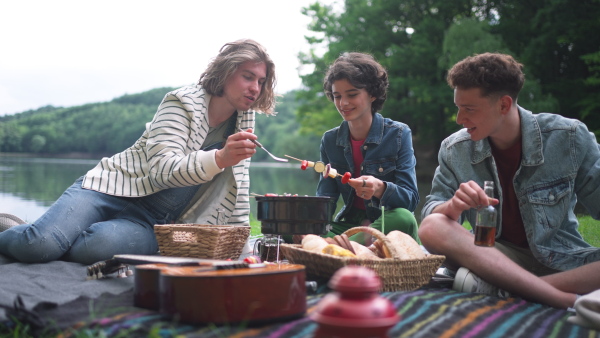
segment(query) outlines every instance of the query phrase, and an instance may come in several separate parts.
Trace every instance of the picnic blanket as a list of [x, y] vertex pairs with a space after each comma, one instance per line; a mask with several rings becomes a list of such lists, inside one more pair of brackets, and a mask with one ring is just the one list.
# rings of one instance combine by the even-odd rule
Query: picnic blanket
[[113, 278], [102, 280], [86, 280], [86, 265], [61, 261], [56, 261], [40, 264], [29, 264], [16, 262], [0, 254], [0, 321], [7, 319], [5, 307], [12, 307], [18, 295], [25, 308], [31, 309], [37, 306], [57, 306], [71, 301], [81, 296], [86, 296], [90, 298], [96, 298], [105, 293], [119, 294], [133, 289], [133, 278]]
[[[86, 267], [77, 263], [55, 262], [43, 264], [28, 264], [16, 263], [0, 257], [0, 305], [9, 307], [8, 314], [0, 315], [0, 325], [9, 328], [15, 323], [11, 314], [19, 313], [35, 327], [41, 337], [45, 334], [61, 335], [65, 337], [76, 336], [78, 332], [92, 332], [96, 336], [113, 337], [117, 336], [144, 337], [151, 335], [197, 337], [304, 337], [313, 335], [319, 325], [309, 318], [328, 290], [307, 296], [307, 312], [304, 317], [294, 320], [258, 326], [244, 325], [191, 325], [175, 322], [160, 313], [133, 306], [133, 278], [110, 278], [86, 281]], [[568, 319], [573, 313], [516, 298], [503, 299], [479, 294], [460, 293], [433, 283], [417, 290], [382, 293], [395, 307], [401, 319], [388, 333], [392, 337], [600, 337], [600, 331], [571, 323]], [[18, 298], [22, 300], [20, 311], [15, 311], [15, 302]]]

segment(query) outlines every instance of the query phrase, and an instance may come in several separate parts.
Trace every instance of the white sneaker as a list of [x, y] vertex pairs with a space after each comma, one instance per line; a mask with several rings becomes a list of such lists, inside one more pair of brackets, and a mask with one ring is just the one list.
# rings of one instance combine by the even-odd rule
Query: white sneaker
[[492, 285], [488, 283], [465, 267], [460, 267], [456, 273], [452, 288], [457, 291], [471, 293], [477, 293], [490, 295], [495, 296], [501, 298], [507, 298], [511, 297], [510, 293]]
[[11, 214], [0, 213], [0, 232], [1, 232], [10, 228], [17, 225], [23, 224], [27, 223], [18, 217]]

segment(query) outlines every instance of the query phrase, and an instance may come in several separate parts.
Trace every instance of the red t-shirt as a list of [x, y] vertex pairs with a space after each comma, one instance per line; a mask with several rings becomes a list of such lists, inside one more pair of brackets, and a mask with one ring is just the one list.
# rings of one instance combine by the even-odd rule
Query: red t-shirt
[[503, 194], [502, 213], [502, 230], [500, 238], [510, 242], [518, 246], [525, 248], [529, 247], [519, 207], [519, 203], [514, 188], [513, 179], [520, 165], [522, 150], [521, 139], [514, 144], [514, 145], [507, 149], [503, 150], [497, 149], [492, 145], [492, 153], [495, 160], [498, 171], [499, 179]]
[[[350, 137], [352, 148], [353, 159], [354, 167], [353, 178], [361, 177], [361, 166], [363, 162], [364, 158], [362, 154], [362, 150], [361, 149], [365, 141], [366, 140], [356, 141]], [[355, 196], [352, 207], [360, 209], [365, 210], [364, 200], [359, 196]]]

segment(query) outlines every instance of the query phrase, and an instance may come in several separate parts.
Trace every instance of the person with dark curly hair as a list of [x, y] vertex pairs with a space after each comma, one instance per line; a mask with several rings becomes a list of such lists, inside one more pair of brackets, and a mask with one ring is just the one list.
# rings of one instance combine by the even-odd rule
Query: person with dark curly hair
[[14, 224], [0, 233], [0, 254], [26, 263], [38, 263], [60, 260], [89, 264], [108, 259], [117, 254], [157, 254], [158, 245], [154, 232], [154, 224], [184, 223], [249, 225], [249, 173], [250, 159], [256, 152], [254, 140], [255, 111], [271, 114], [275, 105], [275, 65], [262, 45], [251, 39], [242, 39], [225, 44], [200, 77], [198, 84], [182, 87], [166, 94], [151, 122], [147, 123], [145, 131], [132, 146], [115, 155], [101, 159], [97, 166], [75, 181], [39, 219], [30, 224]]
[[[332, 223], [332, 229], [326, 237], [338, 235], [350, 228], [358, 226], [370, 226], [385, 233], [395, 230], [400, 230], [417, 240], [417, 223], [413, 213], [419, 202], [415, 167], [416, 161], [412, 144], [412, 131], [406, 124], [385, 118], [378, 112], [382, 109], [387, 96], [388, 82], [387, 70], [369, 54], [353, 52], [343, 54], [331, 64], [324, 78], [324, 90], [326, 95], [335, 105], [343, 120], [339, 126], [323, 133], [320, 149], [320, 160], [336, 169], [338, 173], [350, 172], [353, 178], [346, 184], [342, 183], [340, 178], [320, 177], [317, 189], [317, 196], [330, 196], [336, 203], [341, 194], [344, 204]], [[353, 239], [368, 245], [372, 239], [360, 232]]]
[[[600, 288], [600, 249], [587, 243], [578, 230], [578, 220], [574, 210], [576, 203], [581, 203], [594, 219], [600, 219], [600, 149], [595, 135], [580, 121], [549, 113], [534, 114], [518, 105], [517, 100], [525, 80], [523, 65], [509, 55], [498, 53], [484, 53], [465, 58], [450, 69], [447, 78], [448, 84], [454, 91], [454, 102], [457, 108], [456, 123], [464, 127], [445, 139], [441, 145], [431, 191], [423, 207], [419, 236], [429, 252], [447, 256], [445, 265], [449, 275], [455, 275], [453, 288], [458, 291], [479, 293], [502, 297], [514, 295], [533, 301], [559, 308], [573, 307], [578, 295], [584, 295]], [[494, 222], [495, 242], [493, 247], [475, 246], [473, 234], [461, 225], [467, 219], [473, 228], [476, 224], [477, 210], [490, 204], [497, 206], [498, 216]], [[493, 181], [496, 188], [493, 197], [488, 197], [482, 188], [485, 181]]]

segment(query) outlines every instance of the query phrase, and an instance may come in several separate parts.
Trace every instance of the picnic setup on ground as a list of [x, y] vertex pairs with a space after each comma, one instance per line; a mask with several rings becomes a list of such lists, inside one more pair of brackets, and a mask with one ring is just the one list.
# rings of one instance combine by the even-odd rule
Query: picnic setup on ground
[[[346, 266], [363, 267], [364, 271], [354, 271], [358, 279], [352, 287], [355, 292], [372, 292], [411, 290], [427, 285], [445, 257], [426, 254], [412, 237], [398, 231], [393, 231], [386, 235], [371, 227], [356, 227], [332, 238], [332, 244], [320, 235], [326, 235], [335, 206], [328, 197], [267, 194], [254, 196], [257, 203], [257, 218], [261, 223], [262, 238], [257, 240], [252, 255], [239, 259], [249, 234], [249, 226], [181, 224], [155, 225], [155, 231], [159, 242], [160, 256], [138, 255], [117, 255], [110, 259], [87, 267], [87, 279], [101, 279], [113, 274], [122, 277], [130, 276], [133, 268], [135, 306], [159, 312], [184, 323], [204, 324], [249, 323], [298, 318], [305, 315], [307, 290], [313, 282], [328, 280]], [[301, 161], [304, 171], [305, 163], [333, 179], [345, 179], [335, 169], [315, 162]], [[348, 239], [353, 235], [362, 231], [377, 238], [369, 247]], [[286, 244], [282, 235], [303, 235], [301, 244]], [[374, 313], [358, 312], [372, 317], [389, 315], [375, 308]], [[376, 320], [372, 323], [365, 323], [366, 327], [377, 327]], [[363, 291], [361, 281], [367, 278]]]
[[[451, 336], [502, 336], [517, 329], [517, 336], [545, 336], [551, 332], [570, 337], [593, 336], [595, 331], [568, 322], [570, 313], [515, 298], [503, 299], [490, 296], [457, 292], [451, 289], [452, 277], [443, 274], [444, 256], [430, 254], [410, 236], [399, 231], [391, 231], [387, 235], [371, 227], [355, 227], [331, 238], [323, 237], [328, 231], [335, 206], [329, 197], [266, 193], [253, 195], [257, 204], [257, 218], [261, 223], [262, 236], [255, 239], [251, 252], [242, 252], [249, 246], [250, 226], [195, 224], [177, 224], [155, 225], [154, 229], [159, 243], [159, 255], [116, 255], [110, 259], [86, 266], [81, 283], [107, 283], [128, 280], [126, 291], [108, 288], [94, 304], [104, 312], [119, 303], [120, 310], [102, 319], [86, 320], [84, 315], [75, 316], [77, 322], [63, 320], [59, 313], [86, 300], [93, 305], [94, 298], [84, 296], [48, 310], [38, 306], [28, 311], [23, 305], [5, 309], [7, 317], [27, 321], [26, 312], [31, 317], [45, 315], [57, 321], [52, 323], [42, 320], [43, 326], [56, 325], [57, 331], [68, 335], [69, 330], [85, 328], [109, 332], [118, 328], [131, 328], [133, 335], [145, 335], [157, 324], [167, 334], [215, 337], [226, 335], [241, 337], [282, 336], [342, 337]], [[325, 178], [348, 181], [333, 168], [318, 162], [300, 160], [301, 171], [311, 167]], [[354, 235], [363, 233], [373, 237], [372, 244], [366, 246], [350, 239]], [[301, 236], [300, 244], [286, 243], [284, 236]], [[144, 324], [132, 324], [142, 318]], [[544, 318], [543, 325], [535, 322]]]

